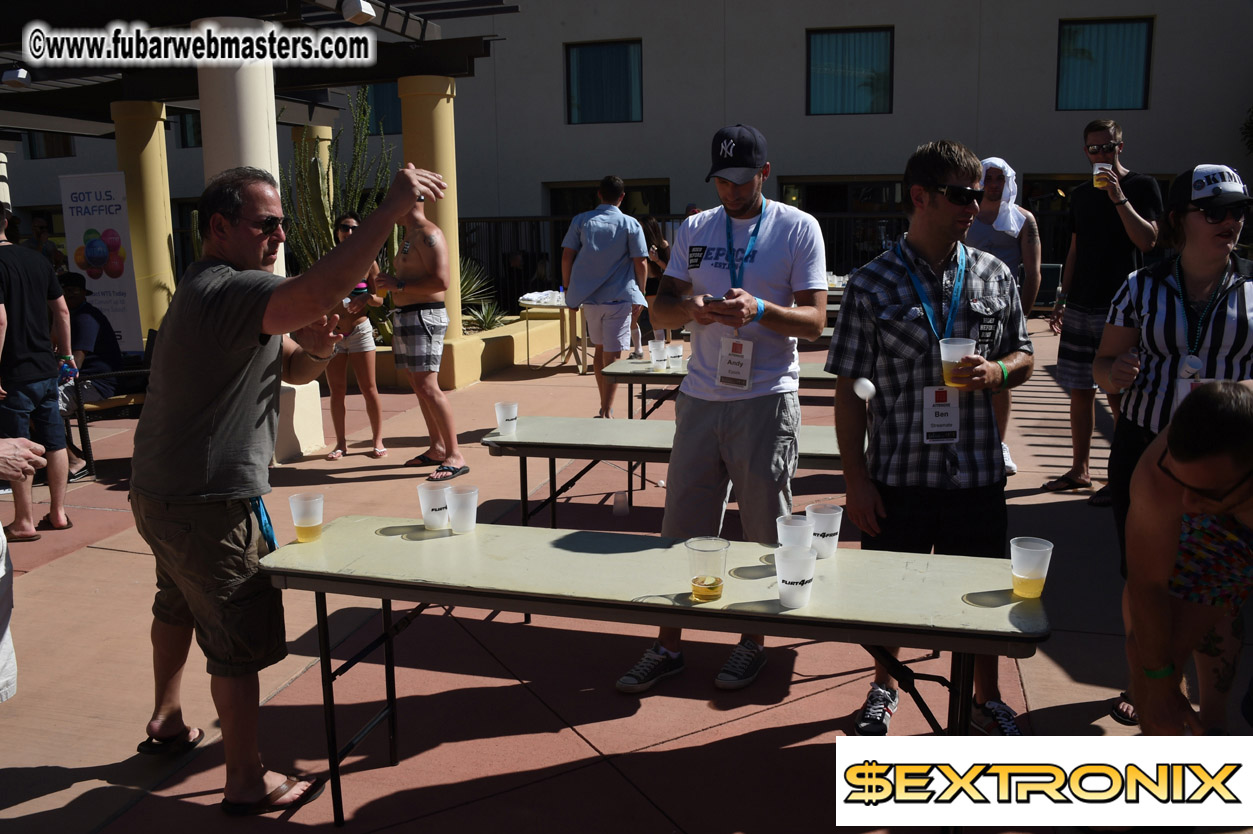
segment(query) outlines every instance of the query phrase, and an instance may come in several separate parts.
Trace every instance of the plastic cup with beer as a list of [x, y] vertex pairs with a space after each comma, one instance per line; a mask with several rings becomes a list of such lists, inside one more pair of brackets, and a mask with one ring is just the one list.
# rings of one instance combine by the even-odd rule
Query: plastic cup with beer
[[808, 604], [811, 595], [815, 571], [816, 554], [813, 548], [782, 546], [774, 550], [774, 561], [778, 583], [780, 603], [783, 608], [799, 608]]
[[449, 486], [438, 482], [422, 481], [417, 487], [424, 526], [429, 530], [438, 530], [447, 528], [449, 524], [449, 503], [448, 498]]
[[290, 496], [289, 501], [298, 542], [310, 542], [319, 540], [322, 534], [323, 514], [323, 494], [313, 493], [303, 493]]
[[450, 486], [447, 503], [451, 529], [454, 534], [464, 534], [473, 532], [476, 526], [479, 488], [476, 486], [464, 485]]
[[1016, 537], [1010, 541], [1011, 557], [1012, 587], [1014, 595], [1023, 598], [1038, 598], [1042, 593], [1054, 544], [1041, 538], [1031, 537]]
[[966, 386], [954, 382], [952, 375], [960, 363], [963, 357], [974, 353], [975, 341], [971, 339], [959, 338], [940, 339], [940, 350], [944, 382], [946, 386], [961, 388]]
[[496, 402], [495, 407], [496, 416], [498, 423], [498, 433], [501, 435], [512, 435], [516, 433], [518, 413], [518, 403], [514, 402]]
[[1108, 172], [1112, 171], [1112, 164], [1101, 162], [1093, 164], [1093, 187], [1100, 189], [1104, 189], [1108, 183]]
[[692, 597], [695, 602], [710, 602], [720, 599], [726, 574], [726, 558], [729, 542], [721, 537], [693, 537], [684, 543], [688, 555]]
[[777, 532], [779, 544], [785, 546], [808, 548], [812, 546], [815, 520], [805, 515], [793, 515], [789, 514], [777, 517]]
[[834, 555], [839, 541], [839, 535], [843, 512], [843, 507], [831, 504], [811, 504], [806, 509], [806, 516], [814, 522], [812, 545], [819, 559], [829, 558]]

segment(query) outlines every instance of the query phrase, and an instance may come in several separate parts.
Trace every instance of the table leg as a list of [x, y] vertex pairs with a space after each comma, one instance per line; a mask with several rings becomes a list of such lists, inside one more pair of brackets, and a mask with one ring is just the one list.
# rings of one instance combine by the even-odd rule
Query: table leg
[[970, 735], [970, 731], [974, 691], [974, 656], [968, 653], [952, 652], [950, 675], [951, 686], [948, 719], [948, 735]]
[[628, 389], [628, 419], [634, 419], [634, 396], [633, 392], [634, 388], [634, 383], [628, 381], [627, 385]]
[[529, 526], [529, 511], [528, 496], [527, 473], [527, 459], [524, 455], [519, 457], [520, 473], [521, 495], [521, 503], [522, 525]]
[[383, 632], [386, 636], [384, 648], [385, 662], [385, 684], [388, 713], [388, 724], [390, 763], [394, 766], [399, 765], [398, 744], [398, 716], [396, 692], [394, 638], [392, 627], [392, 607], [391, 600], [383, 599], [381, 613]]
[[557, 507], [556, 478], [556, 459], [549, 457], [549, 464], [550, 496], [550, 527], [555, 529], [557, 525], [556, 511]]
[[318, 629], [318, 640], [322, 681], [324, 717], [333, 808], [334, 823], [337, 827], [345, 824], [335, 713], [335, 705], [328, 621], [325, 592], [315, 592], [315, 601]]

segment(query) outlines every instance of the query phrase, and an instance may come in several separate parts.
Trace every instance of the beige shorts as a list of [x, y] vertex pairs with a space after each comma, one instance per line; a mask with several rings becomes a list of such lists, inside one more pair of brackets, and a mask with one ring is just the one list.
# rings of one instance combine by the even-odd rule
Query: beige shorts
[[633, 305], [629, 302], [613, 304], [583, 304], [582, 310], [587, 322], [589, 339], [593, 345], [600, 346], [607, 352], [618, 352], [631, 350], [631, 317]]
[[374, 330], [371, 320], [367, 317], [361, 321], [350, 331], [344, 334], [344, 338], [334, 345], [334, 353], [359, 353], [375, 351]]
[[210, 675], [233, 677], [255, 673], [283, 659], [287, 653], [281, 592], [258, 569], [259, 559], [270, 551], [259, 531], [259, 522], [245, 499], [187, 504], [161, 502], [131, 492], [131, 506], [139, 532], [151, 548], [156, 561], [157, 590], [151, 611], [157, 620], [170, 625], [193, 627], [198, 643], [207, 659], [207, 670]]

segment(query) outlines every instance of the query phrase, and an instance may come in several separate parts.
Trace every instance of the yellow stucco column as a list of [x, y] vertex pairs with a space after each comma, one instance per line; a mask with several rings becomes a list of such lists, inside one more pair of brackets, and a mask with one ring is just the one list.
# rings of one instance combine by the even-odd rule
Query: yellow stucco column
[[[291, 136], [293, 148], [294, 165], [303, 163], [308, 166], [308, 174], [314, 183], [326, 183], [328, 187], [327, 196], [329, 197], [334, 184], [330, 155], [330, 144], [333, 138], [333, 132], [331, 126], [311, 125], [291, 127]], [[333, 219], [330, 215], [330, 204], [318, 199], [318, 208], [327, 218], [328, 223]], [[313, 147], [308, 149], [314, 153], [309, 159], [302, 158], [302, 152], [306, 141], [312, 142]], [[319, 199], [323, 193], [320, 189], [314, 192]], [[336, 235], [332, 229], [332, 239]], [[292, 199], [297, 195], [291, 194]]]
[[412, 162], [415, 166], [442, 174], [448, 186], [444, 199], [425, 206], [425, 214], [444, 231], [449, 251], [451, 282], [446, 297], [449, 326], [444, 359], [453, 359], [449, 369], [441, 368], [440, 383], [445, 388], [458, 387], [478, 379], [480, 374], [476, 355], [473, 372], [469, 372], [468, 362], [459, 362], [456, 355], [449, 357], [449, 347], [455, 351], [462, 334], [459, 262], [457, 179], [454, 114], [455, 82], [453, 78], [436, 76], [409, 76], [398, 79], [398, 90], [402, 111], [402, 164]]
[[159, 328], [174, 292], [173, 244], [170, 193], [165, 136], [165, 107], [159, 102], [135, 101], [116, 101], [109, 107], [115, 127], [117, 161], [125, 181], [141, 334]]

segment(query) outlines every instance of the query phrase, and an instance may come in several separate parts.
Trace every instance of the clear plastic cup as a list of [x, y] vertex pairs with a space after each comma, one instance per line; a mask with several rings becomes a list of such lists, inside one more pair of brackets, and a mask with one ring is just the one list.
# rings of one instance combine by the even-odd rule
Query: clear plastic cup
[[320, 539], [322, 533], [324, 494], [304, 493], [290, 496], [289, 501], [298, 542], [311, 542]]
[[514, 402], [499, 402], [495, 404], [495, 409], [498, 426], [498, 433], [501, 435], [512, 435], [516, 433], [518, 413], [518, 403]]
[[1013, 593], [1021, 598], [1038, 598], [1042, 593], [1054, 545], [1046, 540], [1034, 537], [1016, 537], [1010, 541], [1011, 561], [1011, 574]]
[[1108, 172], [1112, 171], [1112, 164], [1108, 163], [1099, 162], [1093, 164], [1093, 186], [1098, 189], [1104, 189], [1108, 181], [1107, 176]]
[[811, 504], [806, 509], [806, 516], [814, 522], [812, 545], [819, 559], [832, 557], [838, 547], [840, 528], [842, 521], [843, 507], [831, 504]]
[[777, 517], [777, 532], [779, 544], [785, 547], [797, 547], [808, 548], [812, 546], [814, 526], [814, 520], [804, 515], [789, 515]]
[[813, 548], [782, 546], [774, 550], [774, 560], [779, 590], [780, 604], [785, 608], [799, 608], [808, 604], [811, 595], [817, 556]]
[[953, 381], [952, 373], [958, 366], [964, 356], [974, 354], [975, 341], [971, 339], [957, 338], [940, 339], [940, 347], [944, 384], [951, 387], [960, 388], [966, 387]]
[[726, 575], [726, 556], [729, 545], [728, 541], [718, 537], [696, 537], [687, 540], [684, 544], [688, 555], [692, 597], [695, 602], [710, 602], [720, 599]]
[[449, 486], [438, 482], [422, 481], [417, 487], [424, 526], [429, 530], [438, 530], [447, 528], [449, 524], [448, 494]]
[[681, 370], [683, 359], [683, 345], [680, 343], [668, 345], [666, 349], [667, 363], [668, 370]]
[[448, 510], [452, 532], [456, 534], [472, 533], [476, 526], [479, 490], [477, 486], [458, 485], [450, 487], [448, 498]]

